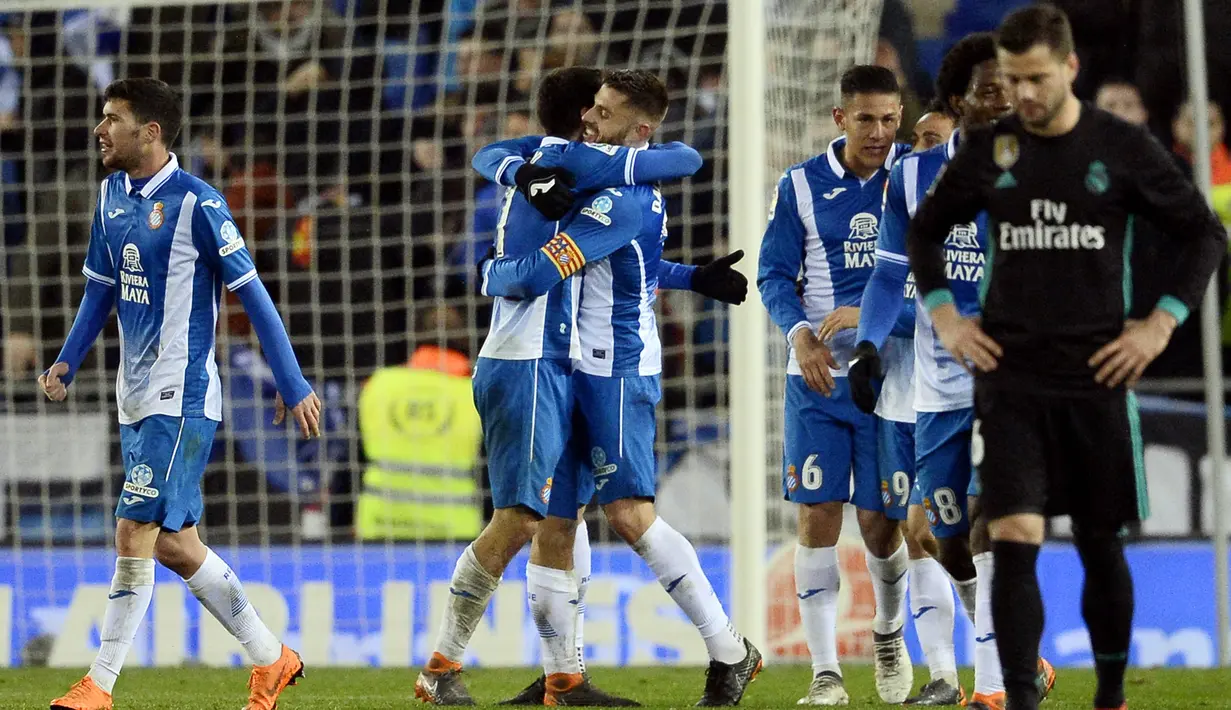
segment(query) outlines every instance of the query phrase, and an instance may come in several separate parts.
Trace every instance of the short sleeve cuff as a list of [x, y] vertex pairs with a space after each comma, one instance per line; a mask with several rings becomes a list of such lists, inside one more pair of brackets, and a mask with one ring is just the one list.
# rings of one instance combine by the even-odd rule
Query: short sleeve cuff
[[85, 266], [82, 271], [83, 275], [89, 279], [107, 286], [116, 286], [116, 281], [112, 278], [108, 277], [98, 273]]
[[952, 292], [948, 289], [936, 289], [927, 294], [923, 299], [923, 304], [929, 313], [946, 304], [954, 304], [955, 300]]
[[805, 320], [796, 324], [788, 331], [787, 336], [788, 345], [793, 345], [793, 341], [796, 334], [802, 329], [806, 328], [811, 329], [812, 327], [811, 323]]
[[1189, 307], [1177, 298], [1169, 295], [1165, 295], [1158, 300], [1156, 308], [1166, 311], [1176, 319], [1178, 326], [1183, 324], [1191, 313]]

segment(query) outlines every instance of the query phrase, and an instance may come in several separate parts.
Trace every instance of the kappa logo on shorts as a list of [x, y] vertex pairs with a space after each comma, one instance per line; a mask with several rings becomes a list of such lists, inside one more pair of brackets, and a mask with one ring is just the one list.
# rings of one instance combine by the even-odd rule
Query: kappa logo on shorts
[[549, 504], [553, 482], [553, 478], [549, 477], [544, 485], [540, 490], [539, 494], [540, 500], [545, 504]]
[[792, 493], [797, 490], [799, 483], [795, 465], [792, 464], [787, 467], [787, 473], [786, 484], [788, 492]]
[[591, 452], [592, 471], [595, 476], [606, 476], [615, 472], [618, 468], [618, 464], [607, 464], [607, 457], [605, 451], [600, 447], [594, 447]]

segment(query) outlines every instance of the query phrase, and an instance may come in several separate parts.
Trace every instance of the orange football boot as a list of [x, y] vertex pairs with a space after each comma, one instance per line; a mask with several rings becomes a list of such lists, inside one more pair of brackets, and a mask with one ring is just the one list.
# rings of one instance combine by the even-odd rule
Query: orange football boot
[[975, 693], [966, 706], [968, 710], [1005, 710], [1006, 700], [1006, 694], [1002, 692], [987, 694]]
[[248, 687], [250, 691], [248, 702], [243, 710], [275, 710], [279, 696], [286, 687], [296, 684], [297, 680], [304, 676], [304, 665], [298, 653], [283, 644], [280, 658], [275, 663], [265, 666], [254, 666], [250, 676]]
[[50, 710], [113, 710], [112, 696], [97, 685], [91, 677], [88, 675], [73, 685], [65, 695], [52, 701], [50, 705]]

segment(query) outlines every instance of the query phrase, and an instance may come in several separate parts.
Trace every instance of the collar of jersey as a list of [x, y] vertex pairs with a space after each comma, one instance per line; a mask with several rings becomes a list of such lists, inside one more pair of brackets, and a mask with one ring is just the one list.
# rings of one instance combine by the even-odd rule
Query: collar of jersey
[[946, 145], [945, 151], [946, 161], [949, 161], [953, 159], [956, 153], [959, 143], [959, 130], [955, 129]]
[[[149, 199], [164, 184], [168, 181], [172, 174], [179, 169], [178, 157], [173, 153], [170, 153], [170, 158], [166, 165], [153, 176], [151, 178], [140, 191], [140, 195], [144, 198]], [[124, 173], [124, 179], [125, 193], [131, 196], [133, 192], [133, 185], [127, 173]]]
[[[847, 175], [846, 171], [837, 155], [837, 150], [841, 149], [845, 144], [845, 136], [840, 136], [830, 142], [826, 152], [829, 166], [835, 175], [840, 179], [845, 179]], [[899, 144], [896, 142], [892, 143], [883, 167], [887, 170], [891, 168], [898, 155]]]
[[542, 147], [553, 145], [566, 145], [570, 142], [560, 137], [547, 135], [542, 138], [540, 145]]

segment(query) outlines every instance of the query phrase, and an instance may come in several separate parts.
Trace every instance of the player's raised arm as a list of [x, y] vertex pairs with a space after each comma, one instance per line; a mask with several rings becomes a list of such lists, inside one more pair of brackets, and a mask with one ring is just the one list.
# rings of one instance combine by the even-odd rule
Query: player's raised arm
[[652, 145], [644, 148], [575, 142], [561, 147], [549, 146], [543, 152], [542, 165], [547, 166], [558, 165], [576, 176], [578, 181], [576, 189], [584, 191], [638, 184], [650, 184], [663, 181], [673, 181], [692, 176], [703, 164], [702, 158], [696, 150], [682, 142]]
[[104, 181], [91, 227], [91, 235], [83, 272], [87, 279], [86, 288], [72, 327], [54, 364], [38, 378], [39, 385], [50, 400], [61, 401], [67, 396], [67, 387], [72, 381], [82, 361], [101, 332], [115, 304], [116, 294], [115, 267], [107, 244], [103, 216], [105, 207], [106, 185]]
[[[266, 289], [258, 276], [253, 262], [224, 199], [219, 193], [199, 195], [193, 218], [193, 237], [199, 251], [220, 274], [227, 288], [238, 296], [248, 315], [273, 373], [279, 396], [288, 403], [304, 437], [319, 436], [320, 402], [302, 373], [281, 319]], [[285, 412], [279, 402], [274, 424], [280, 423]]]
[[1212, 276], [1227, 248], [1227, 233], [1194, 183], [1185, 176], [1155, 138], [1142, 129], [1134, 129], [1132, 145], [1125, 147], [1125, 154], [1131, 156], [1131, 175], [1134, 179], [1131, 202], [1141, 214], [1179, 244], [1174, 273], [1178, 278], [1156, 306], [1174, 316], [1181, 325], [1190, 311], [1198, 305]]
[[518, 168], [527, 163], [542, 144], [543, 136], [532, 135], [520, 138], [505, 140], [490, 144], [480, 149], [471, 160], [473, 169], [488, 180], [508, 187], [517, 187], [514, 176]]
[[591, 197], [586, 205], [542, 248], [530, 255], [518, 259], [502, 258], [489, 261], [483, 265], [482, 291], [483, 295], [516, 298], [530, 298], [545, 294], [552, 286], [580, 271], [586, 263], [604, 258], [635, 239], [641, 227], [642, 220], [641, 209], [636, 200], [628, 199], [617, 190], [609, 189]]
[[541, 156], [539, 150], [544, 138], [537, 136], [528, 137], [503, 141], [485, 147], [477, 153], [472, 161], [472, 167], [487, 179], [509, 187], [516, 187], [533, 207], [550, 220], [559, 220], [568, 214], [575, 201], [571, 190], [575, 183], [574, 176], [563, 167], [544, 167], [536, 164]]

